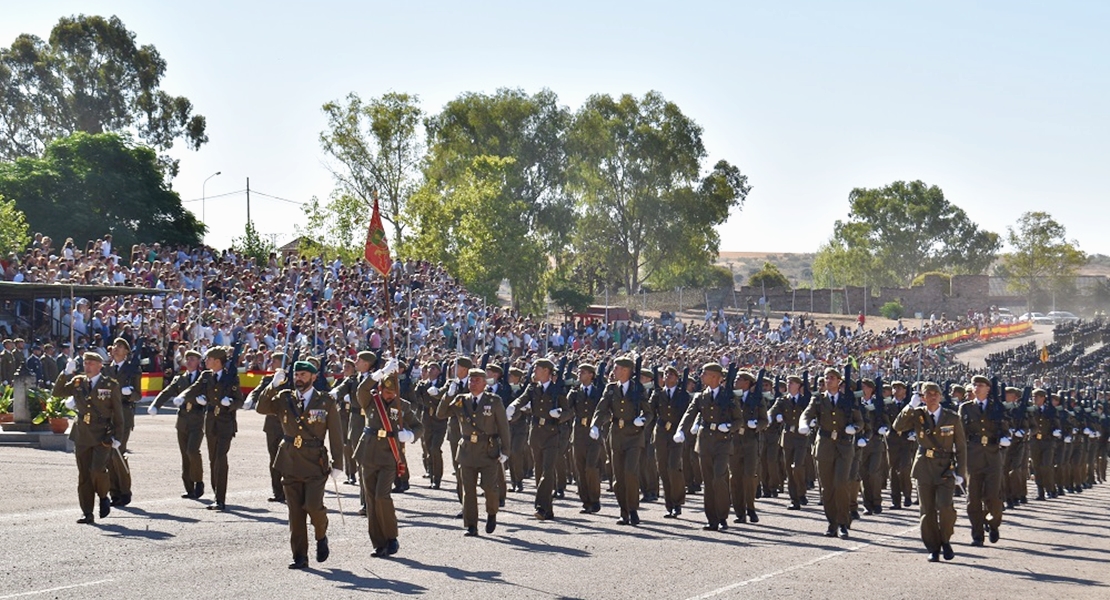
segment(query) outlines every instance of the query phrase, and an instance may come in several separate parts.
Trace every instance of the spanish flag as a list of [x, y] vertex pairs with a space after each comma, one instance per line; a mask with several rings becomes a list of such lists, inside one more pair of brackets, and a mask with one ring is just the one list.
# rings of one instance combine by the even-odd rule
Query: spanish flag
[[1047, 348], [1047, 344], [1043, 344], [1042, 349], [1040, 353], [1040, 362], [1045, 363], [1049, 362], [1050, 357], [1049, 352]]

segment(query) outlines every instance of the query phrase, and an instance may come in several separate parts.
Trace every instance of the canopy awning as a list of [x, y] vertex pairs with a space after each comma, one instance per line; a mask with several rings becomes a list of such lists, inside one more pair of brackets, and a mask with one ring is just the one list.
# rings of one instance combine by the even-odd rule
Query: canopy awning
[[0, 282], [0, 301], [62, 298], [72, 296], [93, 300], [106, 297], [119, 296], [164, 295], [169, 290], [120, 286], [63, 284]]

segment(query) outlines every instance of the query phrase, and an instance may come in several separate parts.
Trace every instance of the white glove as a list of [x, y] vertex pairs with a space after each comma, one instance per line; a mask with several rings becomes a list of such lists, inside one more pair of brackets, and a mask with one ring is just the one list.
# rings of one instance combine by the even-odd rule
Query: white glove
[[286, 380], [286, 375], [285, 371], [278, 369], [274, 374], [271, 383], [272, 388], [276, 389], [282, 386]]
[[343, 403], [349, 405], [351, 402], [351, 398], [349, 394], [345, 394], [342, 400]]
[[514, 406], [513, 405], [509, 405], [506, 409], [506, 419], [511, 419], [514, 414], [515, 414], [516, 410]]
[[1024, 438], [1025, 432], [1022, 430], [1018, 429], [1013, 432], [1014, 437], [1020, 438]]
[[782, 414], [781, 413], [775, 415], [775, 421], [778, 423], [783, 423], [784, 419]]
[[730, 425], [727, 423], [721, 423], [717, 424], [717, 430], [721, 433], [728, 433], [730, 429]]
[[700, 431], [702, 427], [700, 423], [694, 423], [691, 427], [691, 432], [693, 435], [697, 435]]
[[245, 398], [242, 408], [242, 410], [250, 410], [252, 406], [252, 404], [249, 398], [247, 398], [246, 400]]
[[814, 419], [809, 422], [809, 427], [811, 430], [817, 427], [817, 421], [818, 420]]
[[806, 423], [800, 423], [798, 427], [798, 433], [802, 435], [808, 435], [811, 431], [811, 427]]
[[338, 388], [333, 388], [333, 389], [329, 391], [329, 396], [334, 400], [338, 400]]
[[679, 430], [672, 438], [675, 443], [681, 444], [685, 442], [685, 435], [683, 431]]
[[172, 399], [172, 404], [173, 402], [174, 406], [179, 407], [184, 403], [184, 398], [181, 396], [177, 396]]
[[222, 406], [226, 407], [230, 406], [232, 402], [230, 398], [228, 397], [223, 397], [220, 402]]
[[130, 386], [126, 386], [128, 387], [122, 387], [120, 391], [122, 395], [126, 396], [132, 394], [133, 390], [134, 389]]
[[999, 446], [1002, 447], [1009, 447], [1011, 444], [1011, 439], [1008, 437], [1002, 437], [999, 441]]
[[70, 358], [67, 362], [65, 367], [64, 372], [67, 376], [75, 373], [76, 371], [77, 363], [75, 358]]
[[549, 413], [550, 416], [557, 419], [561, 415], [562, 409], [557, 407], [550, 410]]
[[1073, 439], [1071, 435], [1067, 435], [1069, 436], [1065, 436], [1064, 441], [1066, 443], [1072, 443]]
[[955, 475], [955, 482], [957, 486], [962, 486], [964, 482], [964, 478], [959, 475]]
[[1057, 429], [1052, 432], [1052, 435], [1058, 439], [1062, 437], [1062, 434], [1061, 430]]
[[447, 395], [450, 396], [455, 396], [457, 391], [457, 383], [456, 381], [452, 381], [448, 389]]
[[633, 420], [633, 424], [637, 427], [642, 427], [646, 424], [646, 420], [642, 417], [637, 417]]
[[1088, 428], [1085, 427], [1083, 431], [1083, 433], [1089, 437], [1090, 437], [1093, 432]]
[[67, 397], [64, 403], [67, 409], [72, 410], [76, 409], [76, 403], [74, 398], [71, 396]]
[[410, 431], [406, 429], [397, 432], [397, 440], [403, 443], [412, 443], [415, 439], [415, 435]]
[[878, 431], [879, 435], [885, 437], [889, 434], [889, 430], [890, 429], [885, 426], [881, 426]]
[[916, 441], [916, 433], [915, 431], [911, 431], [907, 437], [908, 442], [909, 441]]
[[856, 427], [854, 425], [848, 424], [845, 429], [845, 433], [849, 435], [855, 435], [857, 431]]
[[196, 401], [199, 405], [203, 406], [207, 405], [207, 401], [205, 396], [201, 395], [196, 397]]
[[152, 416], [157, 414], [158, 410], [156, 406], [155, 406], [153, 402], [148, 408], [147, 411], [148, 415]]
[[333, 468], [331, 471], [331, 478], [333, 479], [346, 478], [346, 473], [342, 470]]
[[114, 438], [112, 438], [112, 440], [111, 444], [113, 449], [119, 449], [121, 446], [121, 442]]
[[506, 454], [501, 454], [498, 459], [501, 464], [505, 464], [509, 459], [509, 456], [505, 455]]
[[857, 440], [857, 446], [861, 448], [862, 448], [866, 447], [868, 443], [867, 439], [861, 437], [861, 438]]
[[915, 392], [912, 397], [910, 402], [910, 406], [914, 408], [920, 406], [923, 400], [919, 394]]
[[427, 393], [432, 396], [438, 396], [439, 394], [439, 390], [437, 387], [433, 386], [427, 389]]
[[591, 427], [590, 432], [589, 430], [589, 435], [591, 439], [595, 440], [599, 439], [600, 435], [600, 430], [596, 427]]
[[756, 429], [758, 426], [758, 422], [755, 420], [749, 420], [747, 423], [747, 427], [751, 429]]

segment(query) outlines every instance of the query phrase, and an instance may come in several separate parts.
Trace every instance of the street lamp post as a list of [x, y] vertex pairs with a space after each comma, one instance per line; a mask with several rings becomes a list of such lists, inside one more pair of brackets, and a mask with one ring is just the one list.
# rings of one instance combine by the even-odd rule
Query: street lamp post
[[202, 184], [202, 221], [205, 225], [207, 230], [206, 213], [206, 193], [205, 188], [207, 181], [216, 176], [220, 175], [222, 173], [218, 171], [206, 178]]

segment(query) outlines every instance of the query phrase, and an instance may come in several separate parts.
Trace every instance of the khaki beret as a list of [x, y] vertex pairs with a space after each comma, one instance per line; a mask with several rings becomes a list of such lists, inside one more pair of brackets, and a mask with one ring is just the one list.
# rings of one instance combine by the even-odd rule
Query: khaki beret
[[962, 385], [957, 384], [957, 385], [952, 386], [951, 391], [951, 393], [955, 394], [956, 393], [966, 393], [966, 388]]
[[618, 357], [614, 362], [615, 366], [619, 367], [623, 367], [631, 369], [635, 367], [635, 362], [632, 358], [628, 357]]
[[226, 362], [228, 357], [226, 348], [220, 346], [216, 346], [209, 349], [206, 353], [205, 357], [218, 360], [222, 362]]
[[485, 379], [486, 375], [486, 371], [480, 368], [471, 368], [468, 372], [468, 378], [476, 378]]
[[525, 371], [517, 367], [511, 367], [508, 374], [520, 377], [522, 377], [526, 375]]
[[85, 352], [82, 356], [83, 362], [90, 362], [88, 361], [103, 363], [103, 357], [99, 353], [95, 352]]
[[594, 365], [587, 363], [583, 363], [578, 366], [578, 371], [588, 371], [596, 376], [597, 370]]
[[555, 368], [554, 363], [548, 359], [545, 358], [537, 360], [534, 364], [534, 367], [539, 368], [544, 368], [548, 370], [553, 372]]
[[664, 370], [665, 375], [672, 375], [679, 376], [680, 374], [677, 368], [672, 365], [668, 365]]
[[377, 356], [373, 352], [366, 350], [359, 352], [356, 356], [357, 359], [362, 360], [370, 364], [370, 365], [374, 365], [377, 361]]
[[724, 374], [724, 369], [722, 365], [715, 362], [710, 363], [706, 363], [702, 368], [702, 372], [713, 372], [719, 374]]
[[486, 371], [488, 373], [496, 373], [500, 375], [503, 374], [503, 370], [501, 366], [496, 364], [491, 364], [487, 366]]
[[645, 377], [650, 379], [654, 378], [654, 372], [650, 369], [641, 369], [639, 373], [640, 377]]
[[804, 382], [801, 377], [797, 375], [790, 375], [785, 379], [789, 383], [795, 383], [800, 385]]
[[981, 375], [977, 375], [972, 378], [972, 386], [980, 384], [990, 386], [991, 384], [990, 380], [984, 376]]
[[461, 356], [456, 359], [456, 366], [463, 367], [469, 369], [474, 367], [473, 362], [469, 357]]
[[745, 379], [752, 383], [756, 383], [756, 378], [750, 371], [746, 370], [739, 371], [736, 376], [736, 379]]
[[131, 345], [126, 339], [121, 337], [117, 337], [113, 342], [113, 346], [124, 346], [129, 352], [131, 349]]
[[1005, 388], [1005, 393], [1009, 394], [1022, 395], [1022, 390], [1019, 389], [1015, 387], [1011, 387], [1009, 386]]
[[922, 390], [924, 392], [933, 392], [940, 393], [941, 391], [940, 387], [937, 383], [933, 382], [927, 382], [923, 385]]

